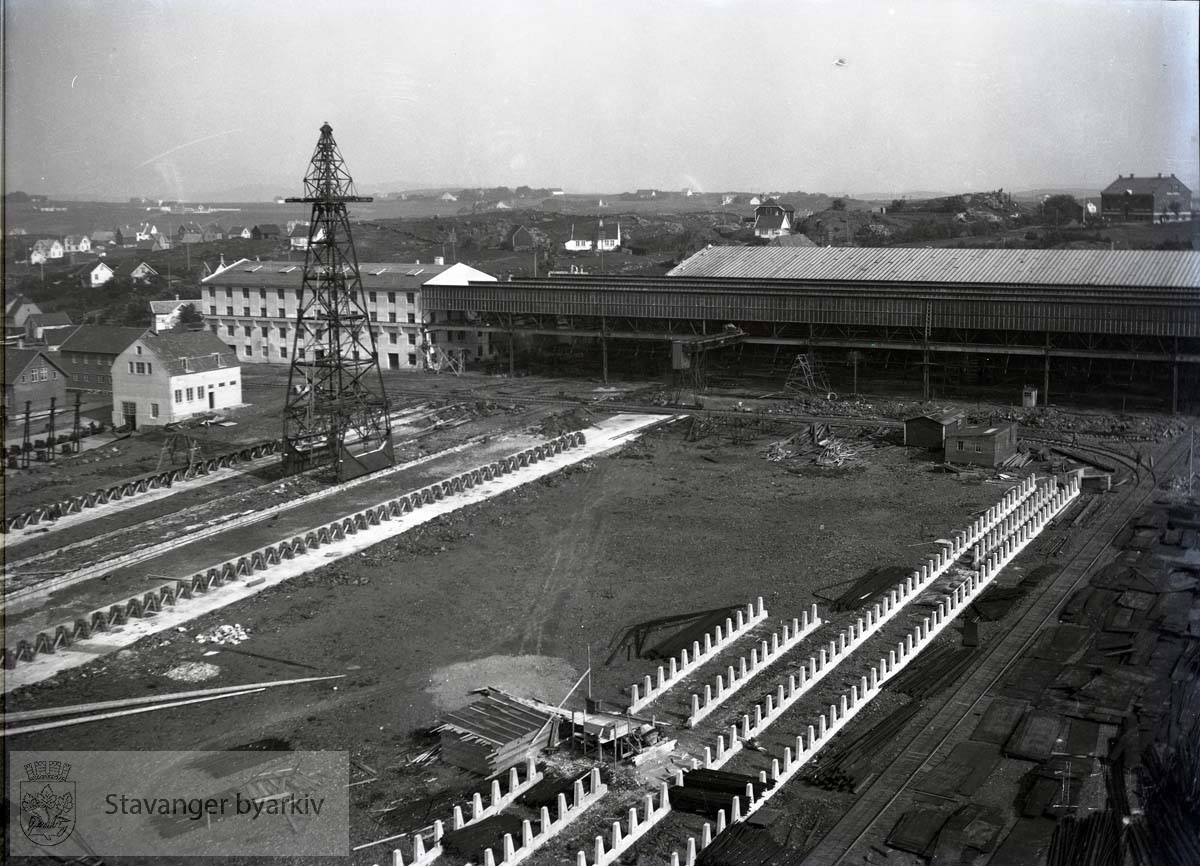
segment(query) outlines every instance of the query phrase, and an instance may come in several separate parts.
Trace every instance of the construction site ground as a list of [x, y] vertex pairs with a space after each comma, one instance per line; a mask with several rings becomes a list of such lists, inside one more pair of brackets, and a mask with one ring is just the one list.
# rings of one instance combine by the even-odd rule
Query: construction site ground
[[[10, 738], [10, 749], [223, 749], [264, 741], [302, 749], [346, 749], [375, 778], [352, 788], [351, 845], [424, 828], [485, 787], [481, 778], [422, 757], [438, 741], [429, 731], [442, 711], [468, 704], [471, 690], [490, 685], [556, 704], [592, 661], [592, 695], [620, 704], [625, 689], [658, 663], [613, 651], [630, 626], [655, 618], [764, 599], [772, 617], [645, 711], [682, 727], [689, 695], [782, 621], [838, 595], [850, 581], [879, 566], [912, 567], [950, 533], [999, 499], [1009, 483], [989, 472], [937, 472], [935, 455], [902, 447], [893, 420], [921, 409], [917, 402], [886, 399], [791, 401], [743, 387], [705, 396], [705, 406], [767, 417], [775, 411], [845, 419], [855, 426], [835, 427], [837, 466], [814, 465], [814, 449], [779, 444], [798, 424], [719, 427], [697, 442], [689, 419], [661, 426], [626, 447], [464, 508], [187, 623], [5, 696], [8, 712], [329, 673], [346, 678]], [[67, 589], [47, 604], [8, 614], [6, 644], [24, 627], [46, 626], [90, 605], [151, 588], [170, 569], [192, 571], [316, 522], [430, 482], [606, 416], [605, 402], [658, 404], [662, 386], [543, 378], [388, 376], [404, 461], [459, 446], [450, 454], [243, 530], [219, 546], [186, 539], [190, 532], [323, 489], [329, 483], [310, 475], [284, 480], [274, 469], [255, 467], [43, 533], [14, 534], [6, 558], [52, 574], [148, 544], [180, 541], [160, 557]], [[1155, 444], [1179, 430], [1179, 422], [1153, 416], [1015, 411], [1003, 405], [962, 407], [982, 416], [1017, 415], [1024, 426], [1131, 454], [1164, 450]], [[771, 828], [780, 841], [802, 850], [814, 844], [856, 801], [851, 793], [822, 791], [797, 780], [773, 803], [788, 815]], [[609, 796], [530, 861], [567, 862], [647, 790], [626, 767], [615, 770]], [[277, 436], [272, 408], [282, 404], [285, 370], [247, 369], [243, 380], [259, 406], [234, 416], [239, 426], [204, 430], [233, 444]], [[716, 729], [736, 719], [793, 667], [786, 659], [722, 708], [696, 734], [677, 727], [680, 751], [699, 758]], [[775, 752], [862, 670], [841, 669], [780, 719], [763, 744]], [[156, 468], [162, 439], [139, 435], [123, 441], [105, 473], [114, 480]], [[658, 863], [701, 826], [698, 817], [675, 812], [634, 851]], [[98, 468], [80, 458], [48, 469], [47, 490], [92, 489]], [[1071, 532], [1060, 531], [1012, 566], [1013, 577], [1073, 550]], [[196, 637], [235, 623], [250, 635], [238, 645], [213, 645]], [[886, 693], [865, 710], [860, 726], [900, 708], [903, 700]], [[354, 853], [351, 863], [387, 863], [393, 842]], [[726, 768], [757, 773], [763, 756], [748, 749]], [[915, 609], [887, 626], [881, 644], [912, 626]], [[555, 755], [553, 769], [578, 776], [588, 763]], [[178, 681], [181, 669], [214, 666], [198, 685]], [[1007, 619], [979, 626], [984, 645], [1010, 627]], [[1101, 525], [1129, 484], [1093, 511], [1092, 522]], [[23, 475], [27, 504], [47, 501]], [[942, 644], [959, 641], [957, 630], [947, 630]], [[811, 638], [828, 640], [832, 625]]]
[[[166, 632], [8, 697], [10, 711], [171, 691], [181, 687], [166, 674], [183, 663], [204, 661], [221, 669], [205, 687], [327, 673], [347, 673], [342, 680], [154, 713], [152, 724], [132, 718], [23, 736], [12, 742], [22, 748], [68, 748], [83, 736], [97, 749], [222, 749], [270, 737], [298, 749], [345, 749], [381, 773], [379, 781], [354, 788], [353, 845], [423, 826], [451, 810], [437, 806], [480, 787], [480, 779], [438, 764], [403, 767], [434, 742], [422, 734], [443, 710], [467, 703], [470, 689], [491, 684], [556, 703], [593, 658], [593, 695], [617, 700], [624, 687], [652, 669], [651, 662], [617, 656], [610, 667], [601, 663], [626, 627], [654, 617], [744, 603], [761, 594], [773, 616], [794, 616], [822, 590], [884, 564], [907, 565], [931, 549], [931, 542], [996, 500], [1005, 487], [934, 472], [929, 459], [883, 440], [864, 441], [865, 454], [852, 468], [787, 467], [763, 458], [770, 437], [732, 446], [717, 436], [691, 444], [677, 424], [658, 429], [615, 455], [608, 455], [438, 519], [349, 559], [341, 560], [195, 621], [184, 631]], [[251, 639], [235, 647], [197, 643], [196, 635], [223, 623], [246, 628]], [[386, 849], [370, 849], [355, 856], [363, 863], [384, 860]], [[589, 838], [569, 832], [561, 846]]]

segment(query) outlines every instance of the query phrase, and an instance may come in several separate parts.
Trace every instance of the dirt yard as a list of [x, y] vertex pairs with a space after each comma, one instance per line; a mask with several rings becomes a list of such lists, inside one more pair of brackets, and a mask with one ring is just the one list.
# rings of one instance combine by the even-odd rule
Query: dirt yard
[[[735, 446], [712, 439], [688, 444], [679, 424], [660, 429], [632, 446], [454, 514], [190, 624], [187, 632], [169, 632], [9, 697], [9, 711], [194, 688], [337, 673], [345, 679], [13, 738], [10, 748], [70, 749], [85, 741], [95, 749], [223, 749], [266, 738], [284, 739], [295, 749], [344, 749], [381, 773], [380, 781], [354, 788], [351, 845], [422, 826], [450, 811], [447, 798], [478, 789], [481, 780], [436, 764], [406, 768], [407, 761], [433, 743], [425, 732], [443, 709], [463, 704], [471, 688], [494, 684], [556, 703], [586, 665], [590, 649], [596, 697], [613, 697], [652, 666], [646, 661], [602, 663], [626, 627], [648, 619], [748, 601], [761, 594], [773, 615], [795, 616], [819, 591], [881, 565], [911, 564], [930, 550], [930, 542], [996, 500], [1004, 488], [932, 472], [932, 463], [894, 444], [866, 443], [863, 461], [854, 468], [786, 467], [763, 458], [769, 439]], [[196, 643], [194, 635], [222, 624], [240, 624], [251, 638], [235, 648]], [[175, 683], [165, 672], [190, 661], [214, 664], [220, 672], [197, 686]], [[361, 852], [353, 862], [382, 862], [389, 854], [387, 846]]]

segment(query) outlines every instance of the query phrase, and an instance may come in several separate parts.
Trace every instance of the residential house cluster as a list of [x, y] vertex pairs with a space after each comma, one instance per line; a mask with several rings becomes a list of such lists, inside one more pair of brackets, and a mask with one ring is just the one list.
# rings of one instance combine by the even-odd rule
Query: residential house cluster
[[572, 252], [610, 252], [619, 249], [622, 243], [621, 226], [620, 221], [616, 223], [615, 228], [611, 225], [606, 227], [602, 218], [595, 224], [588, 224], [578, 225], [572, 222], [571, 236], [564, 244], [565, 249]]
[[291, 227], [286, 233], [276, 224], [265, 223], [253, 226], [234, 226], [227, 230], [217, 223], [203, 224], [193, 221], [185, 221], [172, 233], [161, 232], [153, 223], [144, 222], [139, 225], [97, 230], [84, 235], [69, 235], [62, 238], [40, 238], [28, 247], [30, 263], [35, 265], [57, 260], [76, 253], [103, 256], [111, 249], [135, 249], [146, 252], [157, 252], [171, 249], [176, 244], [191, 244], [240, 239], [255, 240], [289, 238], [294, 249], [307, 249], [307, 227], [302, 245], [295, 240], [298, 236]]

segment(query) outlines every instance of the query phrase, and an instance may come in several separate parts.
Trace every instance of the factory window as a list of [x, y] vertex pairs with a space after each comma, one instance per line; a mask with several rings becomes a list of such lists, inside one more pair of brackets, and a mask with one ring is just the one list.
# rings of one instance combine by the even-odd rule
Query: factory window
[[71, 357], [71, 361], [73, 365], [78, 365], [78, 357], [72, 353]]
[[416, 357], [415, 353], [408, 353], [407, 358], [409, 366], [416, 366]]
[[266, 344], [261, 347], [261, 355], [265, 358], [269, 357], [269, 348]]
[[265, 299], [266, 297], [266, 290], [264, 289], [260, 289], [259, 295], [260, 299]]
[[397, 343], [397, 334], [393, 333], [389, 333], [389, 341], [392, 345]]
[[227, 334], [231, 336], [235, 334], [235, 327], [232, 325], [226, 325]]
[[244, 354], [248, 357], [252, 356], [252, 347], [249, 345], [244, 345]]
[[973, 449], [975, 453], [982, 453], [982, 444], [979, 442], [975, 442]]
[[152, 418], [159, 418], [159, 404], [154, 402], [150, 404]]
[[214, 317], [217, 313], [217, 307], [214, 305], [210, 305], [210, 315], [214, 315]]
[[395, 312], [389, 312], [389, 322], [394, 323], [398, 320]]
[[377, 313], [374, 311], [369, 312], [370, 321], [374, 322], [378, 321]]
[[358, 298], [358, 294], [357, 290], [352, 290], [350, 293], [350, 298], [352, 302], [357, 302]]
[[304, 347], [299, 347], [297, 356], [300, 360], [305, 358], [306, 351]]
[[226, 306], [226, 315], [232, 316], [234, 313], [234, 308], [231, 306]]
[[261, 318], [267, 318], [267, 308], [264, 306], [260, 308], [260, 314], [259, 314]]
[[[83, 381], [91, 383], [91, 378], [90, 374], [83, 374]], [[25, 380], [25, 377], [23, 375], [21, 378], [22, 384]]]
[[377, 294], [374, 290], [369, 293], [369, 301], [373, 304], [377, 303]]
[[190, 402], [194, 400], [194, 388], [188, 387], [186, 390], [186, 399]]
[[409, 333], [407, 336], [409, 345], [416, 345], [416, 338], [415, 334]]
[[242, 296], [245, 300], [249, 298], [249, 290], [243, 287], [242, 292]]
[[285, 339], [287, 338], [288, 332], [287, 328], [279, 328], [279, 334], [280, 338]]
[[277, 292], [277, 296], [280, 301], [285, 300], [285, 290], [279, 289]]
[[130, 374], [134, 374], [134, 362], [130, 361], [128, 363], [128, 370]]
[[395, 304], [396, 298], [396, 292], [387, 292], [388, 300], [388, 304]]
[[302, 298], [303, 289], [301, 288], [295, 290], [295, 295], [298, 301]]
[[267, 338], [269, 335], [269, 328], [266, 326], [261, 326], [261, 333], [262, 337]]
[[286, 313], [285, 308], [281, 307], [277, 311], [278, 318], [286, 318]]
[[140, 345], [135, 345], [135, 354], [140, 355], [144, 354], [143, 353], [143, 347]]
[[251, 315], [249, 306], [244, 306], [242, 316], [248, 317]]
[[281, 358], [287, 358], [287, 351], [286, 347], [279, 347], [279, 354]]
[[226, 288], [225, 293], [226, 291], [226, 297], [228, 298], [232, 298], [232, 288]]
[[251, 336], [252, 329], [250, 325], [243, 326], [244, 336], [248, 337]]
[[406, 293], [406, 300], [407, 304], [412, 305], [415, 303], [415, 294], [411, 292]]
[[174, 389], [174, 401], [177, 403], [182, 402], [182, 398], [183, 394], [182, 389]]
[[407, 313], [407, 322], [411, 324], [415, 323], [415, 313]]
[[956, 451], [960, 452], [964, 451], [965, 443], [961, 440], [956, 441]]

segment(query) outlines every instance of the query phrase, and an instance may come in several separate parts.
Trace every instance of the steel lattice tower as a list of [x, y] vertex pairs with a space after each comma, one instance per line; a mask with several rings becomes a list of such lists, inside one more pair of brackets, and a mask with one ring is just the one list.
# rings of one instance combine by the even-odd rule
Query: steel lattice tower
[[357, 195], [328, 123], [324, 124], [304, 182], [305, 196], [286, 200], [312, 204], [301, 294], [298, 307], [284, 420], [284, 467], [295, 472], [332, 460], [338, 480], [347, 480], [394, 464], [394, 455], [387, 402], [377, 355], [375, 338], [364, 303], [359, 267], [350, 227], [346, 203], [373, 201]]

